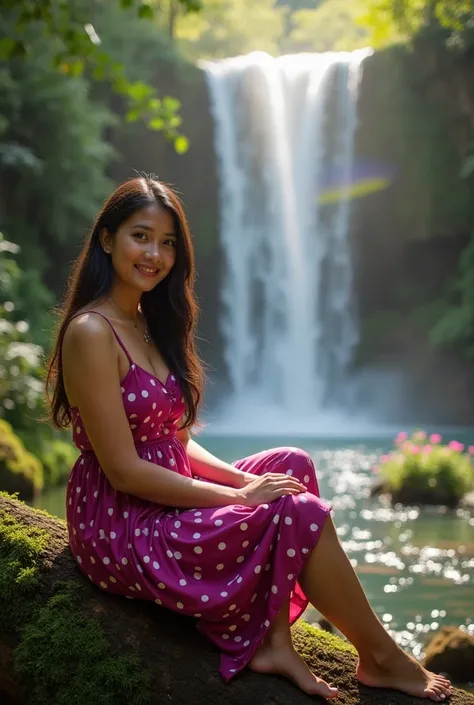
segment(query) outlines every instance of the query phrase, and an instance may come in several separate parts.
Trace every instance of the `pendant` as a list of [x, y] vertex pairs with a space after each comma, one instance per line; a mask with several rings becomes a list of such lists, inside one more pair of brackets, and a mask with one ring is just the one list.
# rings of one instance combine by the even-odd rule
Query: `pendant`
[[152, 338], [150, 334], [146, 328], [145, 327], [144, 336], [143, 334], [144, 340], [147, 344], [151, 344], [152, 342]]

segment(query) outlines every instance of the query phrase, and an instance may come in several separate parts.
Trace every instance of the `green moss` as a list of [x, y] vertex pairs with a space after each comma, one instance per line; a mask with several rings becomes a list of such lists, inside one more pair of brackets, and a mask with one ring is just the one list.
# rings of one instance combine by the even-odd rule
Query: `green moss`
[[345, 653], [356, 656], [357, 652], [354, 646], [349, 642], [340, 637], [313, 626], [303, 620], [299, 620], [293, 630], [294, 643], [298, 643], [298, 650], [305, 649], [312, 653], [314, 649], [322, 651], [327, 655], [337, 652], [338, 654]]
[[96, 705], [111, 705], [122, 701], [135, 705], [143, 705], [149, 701], [150, 675], [141, 667], [138, 657], [131, 655], [118, 656], [111, 653], [110, 646], [99, 622], [81, 613], [79, 598], [80, 588], [71, 584], [66, 584], [42, 606], [37, 620], [25, 627], [22, 632], [22, 640], [15, 654], [15, 666], [28, 692], [30, 705], [50, 705], [53, 692], [55, 705], [82, 705], [87, 702]]
[[0, 631], [15, 631], [17, 627], [32, 617], [37, 606], [37, 599], [35, 592], [39, 582], [38, 557], [48, 542], [48, 534], [38, 528], [21, 524], [12, 518], [4, 511], [0, 510], [0, 604], [9, 605], [7, 609], [0, 610]]
[[84, 613], [81, 606], [81, 586], [72, 582], [55, 585], [55, 594], [46, 600], [38, 591], [40, 580], [40, 557], [50, 538], [47, 532], [36, 527], [22, 524], [12, 517], [4, 510], [0, 510], [0, 603], [4, 607], [0, 611], [0, 632], [14, 632], [20, 640], [15, 652], [15, 667], [27, 694], [29, 705], [49, 705], [54, 700], [55, 705], [82, 705], [87, 702], [96, 705], [110, 705], [126, 701], [132, 705], [143, 705], [150, 701], [150, 674], [141, 666], [138, 656], [133, 654], [119, 655], [113, 652], [100, 622]]
[[21, 440], [14, 432], [11, 425], [4, 420], [0, 418], [0, 489], [10, 492], [19, 492], [22, 497], [30, 498], [43, 489], [43, 467], [37, 458], [26, 450]]

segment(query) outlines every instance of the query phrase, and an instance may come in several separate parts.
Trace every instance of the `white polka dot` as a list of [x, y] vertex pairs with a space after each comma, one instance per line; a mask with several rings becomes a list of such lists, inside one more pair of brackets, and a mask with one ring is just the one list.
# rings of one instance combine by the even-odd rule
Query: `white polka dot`
[[309, 549], [307, 548], [303, 548], [302, 551], [303, 554], [307, 554], [309, 553]]
[[179, 528], [181, 527], [181, 523], [178, 519], [174, 524], [175, 528]]
[[181, 602], [177, 602], [177, 605], [178, 609], [183, 609], [184, 607], [183, 603]]
[[103, 529], [99, 529], [99, 537], [100, 539], [104, 539], [105, 537], [105, 531]]
[[276, 585], [272, 585], [271, 590], [273, 594], [277, 594], [278, 592], [278, 587]]
[[80, 564], [82, 563], [82, 559], [80, 555], [79, 554], [76, 558], [77, 562]]
[[201, 554], [203, 551], [202, 547], [198, 546], [197, 546], [193, 549], [196, 554]]
[[130, 420], [134, 418], [137, 418], [137, 415], [135, 414], [131, 414], [129, 418]]
[[195, 518], [194, 520], [194, 523], [202, 523], [202, 519], [198, 517], [199, 518]]
[[289, 581], [293, 580], [294, 576], [295, 575], [290, 573], [287, 577]]
[[269, 505], [268, 504], [265, 504], [261, 505], [264, 509], [269, 509]]
[[77, 508], [77, 513], [81, 513], [81, 508], [79, 505]]
[[302, 494], [298, 496], [299, 500], [303, 503], [307, 503], [307, 497]]
[[202, 614], [200, 613], [196, 613], [195, 612], [194, 617], [198, 618], [202, 617]]
[[129, 399], [127, 400], [131, 402], [135, 401], [136, 397], [137, 396], [133, 393], [129, 393], [127, 399]]
[[169, 548], [166, 552], [168, 557], [171, 558], [173, 557], [173, 553]]
[[239, 556], [237, 559], [237, 563], [242, 563], [245, 559], [245, 557], [243, 556]]
[[318, 531], [319, 527], [317, 524], [313, 523], [310, 526], [311, 531], [315, 532]]
[[266, 626], [264, 627], [268, 627], [270, 626], [270, 622], [269, 620], [265, 620], [264, 625]]
[[224, 634], [223, 633], [222, 638], [226, 640], [229, 639], [229, 635], [228, 634]]
[[138, 583], [136, 583], [135, 586], [138, 591], [141, 591], [141, 585]]
[[248, 614], [244, 614], [243, 616], [242, 614], [242, 619], [245, 621], [249, 621], [250, 619], [250, 615]]
[[160, 567], [159, 563], [156, 561], [154, 561], [153, 564], [153, 568], [156, 570], [158, 570]]
[[216, 521], [214, 522], [216, 526], [222, 526], [223, 524], [223, 520], [219, 519], [216, 519], [218, 520], [214, 520]]
[[158, 582], [158, 587], [161, 589], [165, 589], [166, 587], [164, 583], [160, 582], [159, 584]]
[[273, 521], [275, 524], [279, 524], [278, 523], [280, 519], [280, 515], [278, 514], [277, 514], [273, 517]]
[[249, 541], [247, 540], [242, 543], [242, 547], [245, 548], [249, 545]]
[[144, 419], [143, 423], [147, 423], [149, 422], [151, 417], [149, 416], [148, 416]]
[[180, 579], [179, 582], [180, 586], [185, 586], [187, 585], [187, 581], [184, 579]]
[[90, 527], [92, 528], [94, 525], [94, 520], [91, 520], [89, 524]]
[[130, 426], [131, 430], [135, 430], [137, 427], [137, 425], [133, 424]]
[[81, 523], [79, 526], [79, 527], [82, 531], [85, 527], [85, 524]]
[[108, 512], [109, 516], [112, 516], [113, 514], [113, 510], [114, 512], [113, 508], [108, 508]]
[[209, 596], [205, 594], [201, 596], [201, 601], [205, 602], [205, 603], [209, 601]]
[[261, 572], [261, 565], [257, 565], [254, 569], [254, 571], [257, 575], [258, 574]]
[[236, 636], [235, 638], [234, 636], [234, 641], [236, 642], [240, 642], [242, 639], [242, 637], [240, 636]]
[[221, 541], [218, 545], [218, 549], [221, 550], [225, 550], [226, 546], [226, 543], [222, 542]]
[[80, 434], [82, 429], [81, 428], [79, 425], [76, 429], [76, 433], [79, 434]]
[[251, 603], [252, 603], [256, 600], [257, 596], [257, 593], [254, 593], [251, 599]]
[[303, 479], [305, 483], [309, 483], [310, 479], [309, 475], [305, 475]]
[[169, 461], [170, 466], [172, 466], [172, 467], [176, 465], [174, 464], [176, 464], [174, 459], [172, 457]]
[[155, 601], [156, 604], [161, 605], [162, 605], [162, 601], [158, 598], [156, 598]]
[[295, 549], [291, 548], [287, 550], [287, 555], [290, 557], [294, 557], [296, 553]]
[[94, 565], [96, 561], [94, 557], [92, 556], [90, 556], [90, 560]]
[[195, 516], [202, 516], [202, 512], [200, 511], [196, 511], [194, 512]]
[[194, 578], [197, 580], [201, 580], [202, 577], [200, 573], [196, 572], [194, 574]]
[[157, 406], [156, 402], [154, 402], [152, 406], [152, 409], [155, 410]]
[[156, 529], [153, 534], [155, 536], [153, 537], [158, 537], [159, 535], [158, 531]]
[[113, 576], [109, 576], [109, 578], [110, 582], [115, 583], [117, 582], [116, 578]]
[[125, 557], [124, 556], [121, 560], [121, 561], [123, 565], [127, 565], [128, 563], [128, 559]]
[[182, 554], [178, 551], [177, 550], [174, 554], [174, 556], [176, 560], [180, 560], [182, 558]]
[[243, 647], [245, 647], [249, 646], [250, 642], [248, 639], [247, 641], [245, 641], [243, 645], [245, 646]]
[[224, 591], [220, 593], [221, 598], [222, 597], [226, 597], [228, 596], [228, 592]]
[[220, 571], [221, 570], [224, 568], [224, 564], [220, 563], [222, 564], [218, 564], [216, 567], [216, 569]]
[[172, 538], [176, 538], [175, 539], [179, 537], [177, 533], [175, 532], [171, 532], [170, 534]]
[[142, 389], [141, 394], [143, 398], [147, 398], [149, 395], [148, 391], [147, 390], [143, 390]]
[[150, 557], [147, 555], [143, 557], [143, 559], [144, 563], [148, 564], [150, 561]]
[[293, 471], [292, 469], [288, 469], [286, 472], [286, 475], [292, 476], [293, 475]]
[[143, 529], [142, 532], [145, 536], [148, 536], [149, 534], [149, 530], [147, 527]]
[[105, 589], [106, 588], [108, 587], [106, 583], [102, 581], [99, 583], [101, 587]]
[[103, 563], [106, 565], [110, 564], [110, 558], [108, 557], [104, 557], [103, 559]]
[[137, 563], [136, 567], [138, 571], [139, 572], [143, 574], [143, 568], [139, 565]]
[[292, 523], [292, 518], [288, 516], [286, 517], [285, 518], [285, 524], [287, 525], [291, 525]]
[[193, 534], [193, 539], [197, 539], [196, 540], [200, 538], [201, 536], [201, 534], [196, 532], [196, 533]]
[[240, 528], [243, 532], [244, 531], [248, 529], [248, 524], [244, 522], [241, 525], [240, 523]]
[[202, 568], [200, 566], [196, 566], [195, 565], [194, 570], [198, 571], [202, 571]]
[[142, 442], [146, 442], [147, 440], [147, 436], [142, 436], [141, 439]]
[[233, 625], [229, 626], [229, 631], [235, 631], [237, 627], [237, 625]]

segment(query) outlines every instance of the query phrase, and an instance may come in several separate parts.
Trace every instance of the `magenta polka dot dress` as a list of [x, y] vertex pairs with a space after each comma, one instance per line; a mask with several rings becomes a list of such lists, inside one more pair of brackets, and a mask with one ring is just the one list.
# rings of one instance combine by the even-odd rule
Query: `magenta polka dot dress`
[[[292, 624], [302, 613], [308, 602], [298, 581], [298, 576], [319, 537], [330, 508], [320, 498], [313, 462], [306, 453], [296, 448], [284, 447], [262, 452], [235, 462], [234, 466], [248, 473], [282, 472], [296, 477], [307, 486], [307, 492], [250, 508], [240, 505], [187, 509], [167, 507], [114, 490], [100, 466], [84, 430], [78, 408], [72, 408], [74, 441], [81, 453], [72, 470], [67, 489], [67, 519], [71, 551], [84, 574], [104, 591], [120, 594], [130, 599], [152, 600], [158, 605], [197, 618], [197, 627], [221, 652], [221, 674], [227, 682], [246, 666], [285, 601], [290, 597], [290, 620]], [[164, 383], [133, 362], [116, 332], [112, 328], [131, 365], [122, 383], [123, 403], [140, 457], [188, 477], [193, 476], [184, 446], [176, 437], [177, 424], [185, 409], [179, 385], [172, 372]]]

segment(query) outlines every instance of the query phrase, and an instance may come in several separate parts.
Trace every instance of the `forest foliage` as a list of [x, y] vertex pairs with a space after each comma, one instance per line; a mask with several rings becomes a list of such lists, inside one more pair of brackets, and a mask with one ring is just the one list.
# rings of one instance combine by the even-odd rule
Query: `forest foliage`
[[[410, 52], [422, 41], [462, 62], [468, 56], [474, 42], [474, 0], [279, 0], [41, 0], [0, 0], [0, 230], [5, 234], [0, 241], [0, 316], [2, 365], [0, 383], [0, 413], [40, 456], [43, 441], [35, 440], [35, 430], [44, 410], [41, 406], [45, 354], [49, 352], [54, 322], [52, 309], [62, 295], [66, 273], [100, 205], [111, 188], [110, 167], [118, 156], [109, 136], [127, 124], [141, 121], [171, 143], [179, 154], [185, 152], [189, 144], [182, 128], [181, 103], [175, 95], [158, 93], [155, 87], [160, 64], [186, 71], [187, 62], [221, 58], [257, 50], [277, 54], [304, 51], [348, 51], [369, 45], [380, 49], [400, 43]], [[430, 318], [432, 343], [457, 346], [463, 355], [474, 360], [474, 243], [464, 251], [457, 280], [449, 282]], [[459, 165], [459, 178], [471, 179], [474, 171], [474, 158], [468, 151]], [[57, 454], [64, 457], [64, 447]]]

